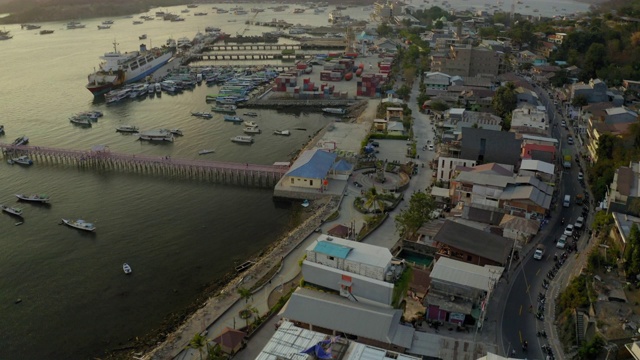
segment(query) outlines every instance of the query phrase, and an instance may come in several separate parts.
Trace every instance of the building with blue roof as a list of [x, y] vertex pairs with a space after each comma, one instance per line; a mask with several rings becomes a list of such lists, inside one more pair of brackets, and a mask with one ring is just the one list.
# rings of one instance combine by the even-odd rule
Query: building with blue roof
[[306, 150], [301, 154], [291, 167], [289, 171], [284, 175], [283, 179], [286, 184], [293, 187], [313, 189], [322, 189], [324, 184], [328, 179], [331, 170], [337, 158], [337, 154], [320, 149]]
[[321, 235], [306, 250], [306, 257], [302, 265], [302, 273], [306, 282], [339, 292], [341, 296], [356, 301], [387, 306], [391, 305], [393, 297], [394, 282], [402, 272], [404, 267], [401, 261], [394, 260], [388, 248], [358, 242], [325, 235]]

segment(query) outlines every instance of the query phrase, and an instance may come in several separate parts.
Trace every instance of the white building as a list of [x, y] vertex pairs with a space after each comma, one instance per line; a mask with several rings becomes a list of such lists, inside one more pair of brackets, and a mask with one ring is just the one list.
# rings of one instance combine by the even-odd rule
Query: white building
[[340, 295], [354, 301], [373, 303], [388, 306], [392, 303], [394, 285], [393, 281], [402, 273], [403, 264], [394, 260], [388, 248], [327, 236], [323, 234], [306, 249], [306, 257], [302, 265], [302, 273], [305, 281], [317, 285], [334, 290], [339, 291]]
[[470, 168], [476, 166], [476, 160], [471, 160], [458, 158], [444, 157], [438, 157], [438, 166], [437, 173], [436, 177], [437, 181], [442, 181], [447, 182], [451, 179], [453, 172], [458, 166]]
[[549, 123], [546, 111], [544, 107], [523, 106], [512, 111], [511, 131], [522, 133], [548, 134], [549, 128]]

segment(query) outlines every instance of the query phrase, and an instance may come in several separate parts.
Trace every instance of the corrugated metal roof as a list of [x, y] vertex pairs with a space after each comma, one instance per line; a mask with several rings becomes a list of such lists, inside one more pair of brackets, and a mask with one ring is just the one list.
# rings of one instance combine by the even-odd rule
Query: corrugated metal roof
[[471, 288], [489, 291], [492, 283], [492, 279], [498, 280], [505, 268], [492, 266], [479, 266], [451, 259], [442, 256], [435, 264], [431, 274], [432, 280], [439, 280], [461, 285]]
[[[318, 236], [317, 241], [318, 243], [323, 242], [327, 242], [340, 245], [344, 247], [352, 249], [348, 254], [349, 261], [385, 268], [390, 262], [393, 257], [388, 248], [334, 237], [323, 234]], [[315, 251], [316, 244], [312, 244], [306, 249], [309, 250]]]
[[352, 169], [352, 165], [348, 162], [345, 160], [340, 160], [333, 165], [333, 170], [338, 171], [349, 171]]
[[303, 152], [295, 162], [285, 176], [292, 176], [304, 178], [319, 179], [325, 178], [333, 165], [337, 156], [337, 154], [324, 151], [320, 149], [314, 149]]
[[318, 241], [315, 246], [313, 250], [316, 252], [320, 253], [339, 258], [346, 259], [349, 254], [353, 248], [345, 246], [339, 244], [326, 241]]
[[394, 344], [402, 347], [410, 348], [413, 337], [414, 328], [399, 325], [402, 311], [397, 309], [387, 308], [353, 302], [340, 296], [311, 290], [299, 287], [292, 295], [289, 301], [283, 309], [280, 315], [287, 319], [306, 323], [355, 335], [361, 337]]

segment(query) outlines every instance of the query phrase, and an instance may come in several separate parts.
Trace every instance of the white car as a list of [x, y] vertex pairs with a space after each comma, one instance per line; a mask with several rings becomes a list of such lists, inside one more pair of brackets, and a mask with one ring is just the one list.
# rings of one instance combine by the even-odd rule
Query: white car
[[584, 179], [584, 176], [582, 172], [579, 172], [578, 175], [578, 179], [579, 181]]
[[567, 236], [572, 236], [573, 234], [574, 229], [574, 225], [570, 224], [565, 228], [565, 229], [563, 234]]
[[579, 229], [581, 229], [583, 227], [584, 223], [584, 218], [583, 216], [579, 216], [574, 225], [574, 228]]
[[430, 151], [434, 151], [434, 146], [431, 144], [428, 145], [428, 150]]
[[560, 249], [564, 249], [566, 245], [567, 241], [567, 237], [566, 235], [562, 235], [558, 240], [556, 244], [556, 247]]

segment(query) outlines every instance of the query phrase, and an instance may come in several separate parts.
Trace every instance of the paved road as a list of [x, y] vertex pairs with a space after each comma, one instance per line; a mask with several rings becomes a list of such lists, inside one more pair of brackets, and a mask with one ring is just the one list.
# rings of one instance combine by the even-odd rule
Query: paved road
[[[577, 179], [578, 169], [574, 161], [571, 169], [560, 172], [561, 184], [556, 203], [557, 209], [553, 212], [551, 220], [536, 238], [546, 247], [545, 257], [541, 261], [532, 259], [532, 246], [528, 246], [529, 252], [523, 254], [523, 264], [511, 277], [510, 287], [506, 300], [502, 316], [502, 348], [505, 354], [516, 351], [516, 357], [539, 359], [545, 359], [540, 346], [548, 343], [547, 339], [537, 337], [537, 331], [544, 330], [544, 323], [536, 318], [534, 314], [538, 306], [538, 294], [546, 290], [541, 286], [547, 274], [554, 266], [553, 255], [563, 251], [555, 247], [555, 240], [562, 235], [565, 225], [574, 222], [581, 215], [582, 207], [574, 204], [575, 194], [585, 192]], [[575, 154], [575, 149], [567, 144], [566, 139], [567, 131], [558, 126], [553, 126], [552, 135], [560, 141], [560, 149], [569, 148]], [[553, 102], [548, 99], [547, 94], [538, 88], [539, 97], [547, 107], [550, 119], [561, 121], [561, 119], [554, 119], [557, 114]], [[568, 208], [561, 206], [565, 194], [571, 195], [572, 205]], [[522, 350], [522, 341], [526, 341], [530, 344], [527, 353]], [[579, 249], [584, 248], [585, 236], [578, 243]], [[566, 264], [560, 272], [569, 272]], [[565, 218], [565, 224], [561, 224], [561, 218]], [[531, 305], [533, 309], [533, 313], [528, 312]], [[556, 351], [555, 356], [563, 356]], [[546, 321], [553, 321], [547, 317]], [[552, 121], [552, 125], [557, 122]], [[550, 310], [545, 313], [550, 314]]]

